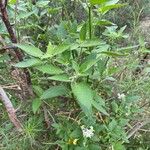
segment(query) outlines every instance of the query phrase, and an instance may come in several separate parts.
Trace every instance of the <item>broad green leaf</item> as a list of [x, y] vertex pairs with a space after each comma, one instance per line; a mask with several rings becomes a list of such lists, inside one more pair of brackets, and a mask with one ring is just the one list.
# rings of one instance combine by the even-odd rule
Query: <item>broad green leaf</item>
[[90, 4], [93, 5], [102, 4], [110, 0], [90, 0]]
[[80, 44], [80, 47], [93, 47], [97, 46], [101, 44], [100, 40], [94, 39], [96, 40], [92, 39], [94, 40], [89, 40], [85, 41]]
[[102, 76], [104, 72], [106, 69], [106, 60], [99, 60], [97, 63], [97, 68], [101, 76]]
[[43, 90], [40, 86], [36, 85], [33, 85], [32, 87], [35, 94], [39, 97], [43, 94]]
[[60, 96], [63, 96], [67, 94], [67, 90], [65, 86], [55, 86], [51, 87], [42, 94], [41, 99], [48, 99]]
[[124, 4], [120, 4], [106, 5], [107, 6], [100, 7], [99, 11], [103, 14], [107, 13], [108, 11], [115, 8], [119, 8], [127, 5], [125, 2]]
[[116, 120], [114, 119], [109, 123], [108, 127], [110, 131], [113, 131], [117, 126], [118, 125]]
[[52, 75], [59, 74], [63, 73], [63, 70], [62, 70], [58, 67], [51, 64], [46, 64], [44, 65], [43, 65], [35, 67], [34, 68], [44, 73], [51, 74]]
[[86, 38], [87, 29], [86, 28], [86, 23], [84, 23], [80, 31], [80, 40], [84, 41]]
[[105, 107], [105, 100], [100, 97], [96, 92], [97, 91], [93, 91], [94, 99], [96, 102], [100, 104], [100, 105]]
[[48, 49], [47, 47], [47, 51], [46, 54], [41, 58], [49, 58], [57, 55], [62, 53], [70, 48], [70, 45], [64, 44], [58, 46], [54, 46], [49, 44]]
[[65, 51], [69, 49], [70, 47], [70, 45], [64, 44], [57, 46], [54, 50], [52, 54], [52, 56], [54, 56], [60, 54]]
[[27, 44], [13, 44], [28, 54], [35, 57], [39, 57], [39, 58], [43, 56], [43, 52], [38, 48], [34, 46]]
[[36, 113], [42, 104], [42, 100], [38, 98], [37, 98], [33, 100], [32, 103], [32, 110], [34, 114]]
[[73, 93], [75, 96], [79, 104], [83, 111], [86, 115], [86, 116], [90, 118], [91, 116], [92, 118], [92, 106], [93, 96], [93, 92], [89, 85], [88, 85], [85, 83], [76, 83], [72, 85], [72, 89]]
[[114, 100], [111, 104], [112, 108], [112, 111], [116, 113], [117, 113], [119, 109], [118, 105]]
[[70, 50], [76, 50], [81, 46], [77, 43], [73, 43], [72, 45], [71, 43]]
[[14, 65], [16, 67], [21, 68], [25, 68], [30, 67], [41, 64], [42, 63], [40, 59], [32, 58], [28, 59], [25, 59], [25, 60]]
[[94, 107], [99, 111], [105, 115], [109, 116], [109, 115], [105, 109], [101, 104], [101, 103], [96, 101], [92, 101], [92, 103], [93, 107]]
[[68, 75], [64, 74], [60, 74], [62, 75], [57, 75], [49, 77], [48, 78], [48, 79], [58, 81], [67, 82], [71, 82], [71, 81]]
[[80, 72], [86, 72], [88, 70], [98, 62], [100, 58], [94, 58], [90, 59], [87, 59], [80, 67]]
[[57, 46], [51, 44], [51, 42], [48, 43], [50, 44], [48, 44], [46, 53], [42, 56], [42, 59], [45, 59], [51, 57], [51, 52], [55, 50], [53, 49]]
[[96, 54], [94, 53], [92, 53], [86, 57], [85, 61], [81, 64], [80, 69], [81, 74], [82, 73], [87, 71], [88, 70], [99, 61], [100, 58], [97, 58]]

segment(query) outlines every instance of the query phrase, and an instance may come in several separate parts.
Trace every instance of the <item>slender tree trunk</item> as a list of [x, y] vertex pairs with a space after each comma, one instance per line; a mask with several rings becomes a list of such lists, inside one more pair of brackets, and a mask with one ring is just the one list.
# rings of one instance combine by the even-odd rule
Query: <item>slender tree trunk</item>
[[[16, 36], [14, 31], [9, 20], [9, 19], [6, 7], [7, 5], [7, 0], [0, 0], [0, 8], [1, 16], [2, 20], [5, 25], [5, 27], [6, 27], [10, 37], [11, 42], [13, 43], [17, 43], [17, 36]], [[22, 54], [20, 50], [19, 52], [19, 49], [15, 49], [15, 50], [13, 53], [10, 49], [11, 52], [9, 53], [14, 55], [12, 56], [15, 56], [15, 60], [18, 61], [22, 61], [23, 59], [23, 52]], [[29, 87], [31, 86], [31, 81], [30, 74], [28, 70], [29, 69], [24, 69], [23, 71], [26, 79], [24, 81], [26, 80], [26, 84], [30, 86]], [[32, 93], [31, 91], [28, 93]], [[31, 88], [28, 89], [31, 90]]]

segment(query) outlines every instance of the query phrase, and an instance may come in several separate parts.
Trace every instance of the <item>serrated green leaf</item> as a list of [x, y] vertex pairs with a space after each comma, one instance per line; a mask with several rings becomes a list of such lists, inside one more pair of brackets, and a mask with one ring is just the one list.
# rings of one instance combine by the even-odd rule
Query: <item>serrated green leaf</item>
[[43, 54], [45, 55], [41, 58], [50, 58], [62, 53], [70, 48], [70, 45], [64, 44], [57, 46], [56, 46], [49, 44], [47, 50], [46, 54]]
[[93, 91], [94, 96], [94, 100], [100, 104], [100, 105], [105, 107], [105, 100], [100, 97], [96, 92], [97, 91]]
[[13, 44], [28, 54], [35, 57], [39, 57], [39, 58], [43, 56], [43, 52], [38, 48], [34, 46], [27, 44]]
[[65, 86], [55, 86], [51, 87], [42, 94], [41, 99], [49, 99], [60, 96], [63, 96], [67, 94], [67, 90]]
[[85, 83], [81, 83], [83, 82], [79, 83], [76, 83], [72, 85], [72, 89], [73, 93], [75, 96], [77, 100], [77, 101], [85, 114], [86, 114], [86, 116], [90, 118], [91, 116], [92, 118], [92, 106], [93, 96], [93, 92], [90, 87], [90, 86]]
[[97, 68], [101, 76], [102, 76], [104, 72], [106, 69], [106, 61], [104, 60], [99, 60], [97, 63]]
[[38, 98], [37, 98], [33, 100], [32, 103], [32, 110], [34, 114], [36, 113], [42, 104], [42, 100]]
[[49, 77], [48, 78], [48, 79], [58, 81], [67, 82], [71, 82], [71, 81], [68, 75], [64, 74], [59, 74], [61, 75], [57, 75]]
[[50, 44], [48, 44], [46, 53], [42, 56], [42, 59], [45, 59], [51, 57], [52, 53], [51, 55], [52, 51], [54, 51], [54, 49], [56, 46], [51, 44], [51, 42], [48, 43]]
[[108, 127], [110, 131], [112, 131], [117, 127], [117, 123], [116, 120], [113, 119], [109, 124]]
[[40, 86], [36, 85], [32, 85], [33, 90], [35, 94], [39, 97], [43, 94], [44, 91], [43, 90]]
[[44, 65], [43, 65], [35, 67], [34, 68], [44, 73], [51, 74], [52, 75], [59, 74], [63, 73], [63, 70], [62, 70], [58, 67], [51, 64], [46, 64]]
[[22, 68], [32, 67], [36, 65], [38, 65], [42, 63], [40, 59], [32, 58], [28, 59], [25, 59], [25, 60], [14, 65], [15, 67]]
[[88, 70], [98, 62], [100, 58], [90, 58], [86, 60], [80, 67], [80, 72], [82, 72], [82, 73], [87, 71]]
[[107, 5], [100, 8], [99, 11], [103, 14], [107, 13], [108, 11], [115, 8], [119, 8], [127, 5], [126, 3], [122, 4], [119, 4]]

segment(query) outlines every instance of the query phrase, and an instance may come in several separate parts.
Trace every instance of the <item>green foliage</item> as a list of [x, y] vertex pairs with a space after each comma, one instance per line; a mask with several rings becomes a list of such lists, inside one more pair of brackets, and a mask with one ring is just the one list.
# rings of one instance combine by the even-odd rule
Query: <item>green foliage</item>
[[60, 74], [64, 72], [59, 68], [59, 67], [51, 65], [52, 64], [48, 64], [44, 65], [41, 65], [34, 68], [44, 73], [50, 74], [51, 75], [56, 74]]
[[[85, 1], [69, 1], [65, 0], [53, 1], [35, 1], [35, 3], [30, 1], [18, 1], [10, 0], [8, 9], [10, 14], [10, 19], [15, 23], [14, 27], [16, 31], [18, 38], [21, 43], [17, 44], [13, 44], [24, 53], [24, 60], [13, 65], [13, 67], [22, 68], [28, 68], [31, 75], [32, 87], [35, 96], [26, 104], [28, 108], [27, 115], [24, 105], [21, 113], [25, 113], [26, 119], [22, 119], [24, 123], [24, 129], [22, 137], [18, 143], [12, 145], [20, 149], [51, 149], [74, 150], [101, 150], [105, 149], [120, 150], [126, 150], [134, 140], [130, 140], [128, 136], [131, 128], [134, 124], [144, 112], [141, 106], [140, 102], [149, 99], [149, 77], [145, 74], [140, 77], [135, 78], [134, 73], [139, 64], [138, 55], [150, 52], [145, 47], [145, 42], [140, 39], [140, 44], [133, 46], [126, 41], [130, 41], [130, 34], [126, 34], [128, 28], [124, 23], [122, 28], [109, 20], [106, 15], [116, 10], [117, 11], [124, 6], [128, 7], [126, 1], [112, 0], [90, 0], [86, 3]], [[75, 18], [75, 8], [79, 9], [78, 5], [84, 9], [88, 17], [79, 23]], [[0, 144], [0, 148], [4, 149], [12, 144], [5, 136], [5, 131], [0, 128], [0, 140], [2, 136], [2, 144]], [[4, 28], [0, 26], [0, 32], [8, 44], [12, 44], [9, 40]], [[10, 60], [8, 54], [0, 55], [0, 63]], [[49, 128], [41, 126], [44, 121]], [[14, 14], [14, 8], [17, 6], [16, 14]], [[134, 52], [140, 47], [138, 54]], [[14, 136], [12, 141], [17, 142]], [[19, 142], [23, 147], [18, 146]], [[149, 147], [144, 145], [142, 148]], [[71, 4], [70, 8], [66, 7]], [[12, 137], [11, 133], [8, 137]]]
[[72, 90], [74, 94], [77, 98], [78, 102], [82, 109], [85, 113], [87, 116], [87, 117], [91, 117], [92, 115], [92, 106], [93, 96], [93, 92], [90, 88], [89, 86], [84, 83], [74, 83], [76, 84], [72, 85]]
[[58, 96], [62, 96], [67, 94], [67, 89], [63, 86], [56, 86], [52, 87], [47, 90], [42, 94], [41, 99], [48, 99], [53, 98]]
[[37, 98], [38, 99], [34, 99], [32, 103], [32, 108], [34, 115], [37, 111], [37, 109], [38, 111], [42, 103], [42, 101], [41, 100]]
[[21, 49], [28, 54], [35, 57], [39, 57], [38, 58], [42, 57], [43, 53], [41, 50], [33, 46], [26, 44], [16, 44], [14, 45]]

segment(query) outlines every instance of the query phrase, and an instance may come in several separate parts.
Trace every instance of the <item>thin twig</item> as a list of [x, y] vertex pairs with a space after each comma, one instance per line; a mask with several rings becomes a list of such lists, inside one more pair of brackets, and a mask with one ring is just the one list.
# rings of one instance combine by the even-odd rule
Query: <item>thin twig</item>
[[150, 120], [145, 120], [147, 121], [139, 122], [134, 126], [134, 127], [128, 134], [127, 138], [129, 139], [130, 138], [138, 131], [144, 126], [148, 124], [149, 122], [150, 124]]
[[48, 116], [48, 112], [46, 108], [47, 107], [43, 105], [44, 116], [45, 122], [47, 126], [47, 128], [49, 128], [51, 124], [51, 123]]
[[0, 98], [6, 109], [8, 113], [8, 115], [10, 119], [10, 120], [18, 130], [22, 130], [22, 126], [20, 122], [17, 118], [15, 111], [16, 113], [16, 111], [13, 106], [10, 100], [5, 92], [1, 86], [0, 87]]
[[0, 47], [0, 51], [1, 51], [5, 50], [3, 51], [9, 50], [13, 50], [11, 49], [16, 50], [18, 48], [14, 46], [5, 46], [1, 48]]
[[16, 90], [21, 90], [20, 86], [18, 85], [5, 85], [1, 86], [3, 89], [7, 89]]

